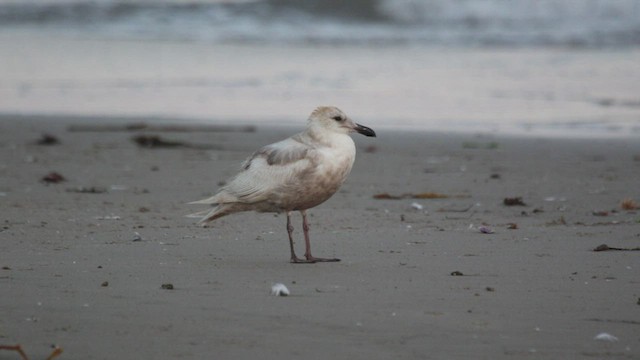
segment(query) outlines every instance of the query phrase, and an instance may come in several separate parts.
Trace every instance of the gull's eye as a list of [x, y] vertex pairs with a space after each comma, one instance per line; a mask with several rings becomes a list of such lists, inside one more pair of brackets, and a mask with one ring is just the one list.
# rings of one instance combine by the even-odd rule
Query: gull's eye
[[343, 119], [341, 115], [337, 115], [331, 118], [334, 120], [337, 121], [343, 121]]

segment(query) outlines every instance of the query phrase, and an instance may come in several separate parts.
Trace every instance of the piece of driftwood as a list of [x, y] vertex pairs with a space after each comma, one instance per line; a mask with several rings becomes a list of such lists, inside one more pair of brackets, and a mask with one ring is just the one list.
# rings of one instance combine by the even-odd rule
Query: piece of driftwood
[[117, 124], [73, 124], [68, 126], [67, 130], [71, 132], [131, 132], [142, 131], [165, 132], [256, 132], [256, 126], [250, 125], [227, 125], [205, 124], [149, 124], [141, 122], [139, 123]]

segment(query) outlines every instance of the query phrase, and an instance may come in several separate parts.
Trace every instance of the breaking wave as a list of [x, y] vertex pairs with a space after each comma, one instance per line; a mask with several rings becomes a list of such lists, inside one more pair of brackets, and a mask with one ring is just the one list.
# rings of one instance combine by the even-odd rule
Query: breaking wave
[[358, 45], [403, 44], [454, 46], [560, 46], [583, 47], [636, 47], [640, 45], [640, 0], [519, 0], [515, 1], [495, 0], [303, 0], [219, 1], [83, 0], [70, 1], [60, 0], [0, 0], [0, 32], [13, 29], [28, 29], [38, 31], [61, 31], [111, 37], [198, 40], [222, 42], [245, 42], [310, 44], [354, 44]]

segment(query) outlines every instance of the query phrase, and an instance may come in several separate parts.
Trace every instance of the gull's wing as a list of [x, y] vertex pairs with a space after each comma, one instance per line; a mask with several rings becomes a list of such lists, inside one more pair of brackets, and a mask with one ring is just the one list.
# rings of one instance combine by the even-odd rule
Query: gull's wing
[[313, 147], [301, 141], [299, 135], [285, 140], [266, 146], [256, 152], [243, 163], [242, 170], [223, 190], [237, 198], [239, 202], [252, 203], [268, 200], [269, 195], [290, 184], [292, 180], [302, 178], [317, 166], [317, 155]]

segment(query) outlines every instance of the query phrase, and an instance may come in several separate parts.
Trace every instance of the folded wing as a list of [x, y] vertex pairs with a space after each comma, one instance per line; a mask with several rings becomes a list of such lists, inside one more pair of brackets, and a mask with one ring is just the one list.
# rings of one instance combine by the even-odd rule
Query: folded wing
[[277, 192], [281, 187], [285, 187], [293, 181], [299, 180], [312, 170], [316, 165], [314, 148], [293, 137], [264, 147], [257, 151], [243, 163], [241, 172], [237, 175], [213, 197], [195, 202], [192, 204], [220, 204], [236, 202], [250, 204], [269, 200], [269, 196]]

